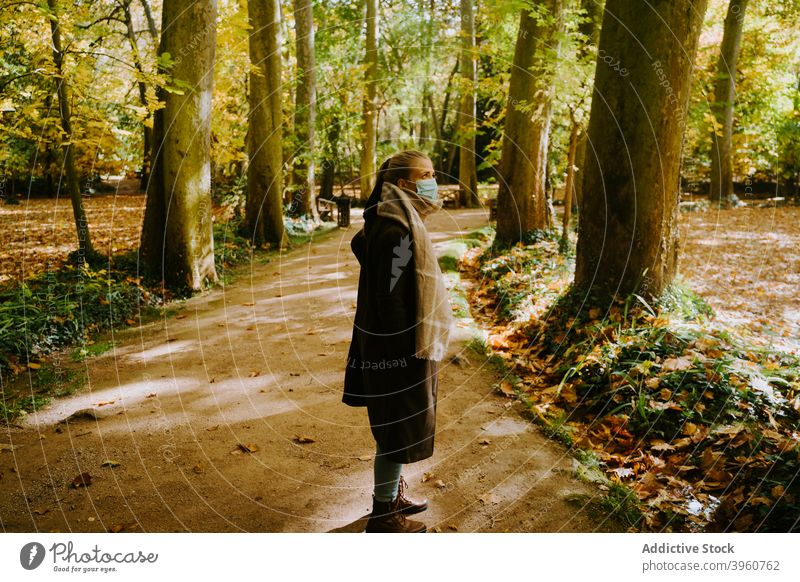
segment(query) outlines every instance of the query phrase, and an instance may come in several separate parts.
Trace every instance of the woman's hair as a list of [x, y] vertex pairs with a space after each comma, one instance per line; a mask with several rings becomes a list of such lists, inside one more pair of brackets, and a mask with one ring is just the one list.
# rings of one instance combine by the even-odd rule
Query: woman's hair
[[425, 159], [429, 159], [428, 155], [421, 151], [411, 149], [398, 152], [386, 159], [381, 165], [377, 173], [375, 184], [365, 206], [364, 217], [365, 220], [371, 220], [377, 210], [377, 206], [380, 201], [382, 189], [385, 182], [396, 184], [399, 178], [407, 179], [410, 174], [411, 164], [413, 160], [421, 158]]

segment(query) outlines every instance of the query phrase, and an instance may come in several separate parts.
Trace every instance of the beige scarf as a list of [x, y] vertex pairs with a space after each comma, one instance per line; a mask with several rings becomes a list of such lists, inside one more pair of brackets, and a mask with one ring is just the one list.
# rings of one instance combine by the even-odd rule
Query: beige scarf
[[[381, 193], [381, 199], [377, 207], [377, 214], [398, 221], [410, 231], [415, 263], [417, 307], [416, 352], [415, 357], [423, 359], [440, 361], [444, 359], [447, 350], [451, 328], [454, 322], [445, 282], [429, 236], [423, 222], [426, 217], [442, 208], [442, 200], [434, 201], [420, 196], [415, 192], [397, 186], [389, 182], [384, 182]], [[401, 249], [392, 266], [398, 265], [402, 269], [403, 259], [407, 263], [410, 256], [404, 257]]]

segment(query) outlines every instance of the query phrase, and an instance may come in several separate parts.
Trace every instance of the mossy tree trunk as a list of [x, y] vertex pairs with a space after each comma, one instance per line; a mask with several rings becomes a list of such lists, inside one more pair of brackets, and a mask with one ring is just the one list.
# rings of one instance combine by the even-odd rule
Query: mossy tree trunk
[[92, 263], [97, 257], [92, 245], [89, 229], [88, 221], [82, 199], [75, 161], [74, 150], [75, 137], [72, 130], [71, 109], [71, 92], [69, 83], [64, 74], [64, 53], [62, 45], [60, 22], [58, 4], [57, 0], [48, 0], [47, 4], [50, 18], [53, 62], [55, 66], [59, 112], [64, 138], [64, 171], [66, 175], [66, 183], [75, 221], [78, 241], [78, 252], [75, 256], [77, 265], [81, 265], [85, 262]]
[[[127, 36], [131, 50], [134, 65], [139, 77], [137, 82], [139, 91], [139, 99], [141, 104], [145, 109], [149, 108], [147, 97], [147, 85], [145, 81], [146, 73], [139, 50], [135, 28], [130, 7], [132, 0], [123, 0], [120, 5], [123, 11]], [[142, 169], [140, 183], [141, 189], [146, 189], [149, 181], [150, 171], [150, 159], [152, 147], [152, 137], [153, 133], [151, 116], [148, 114], [143, 121], [142, 129], [143, 135]]]
[[[587, 58], [591, 50], [597, 47], [603, 15], [604, 0], [581, 0], [581, 6], [584, 12], [585, 19], [578, 27], [579, 32], [584, 36], [585, 40], [578, 50], [578, 58]], [[587, 133], [585, 125], [586, 119], [581, 122], [581, 130], [579, 134], [575, 159], [574, 191], [578, 209], [579, 211], [582, 196], [585, 161], [587, 146]]]
[[377, 48], [379, 0], [366, 0], [366, 44], [365, 63], [367, 67], [365, 77], [365, 90], [363, 102], [363, 114], [362, 145], [360, 155], [360, 181], [361, 199], [366, 201], [375, 182], [376, 163], [377, 113], [376, 99], [377, 95], [378, 54]]
[[535, 16], [526, 8], [522, 9], [511, 74], [500, 165], [500, 174], [497, 207], [497, 240], [500, 245], [511, 244], [523, 240], [526, 233], [534, 229], [545, 229], [548, 223], [546, 193], [546, 163], [550, 126], [553, 83], [555, 37], [564, 0], [538, 0], [532, 3], [540, 16]]
[[315, 221], [319, 219], [315, 201], [315, 174], [314, 155], [316, 110], [316, 88], [315, 43], [312, 0], [294, 0], [294, 13], [296, 32], [297, 78], [295, 97], [295, 108], [294, 125], [298, 148], [294, 165], [294, 182], [299, 188], [295, 195], [298, 203], [296, 209], [297, 213], [310, 215]]
[[467, 207], [475, 207], [479, 205], [477, 186], [476, 155], [475, 151], [477, 67], [475, 48], [475, 32], [473, 0], [461, 0], [460, 8], [461, 28], [460, 72], [461, 76], [461, 99], [459, 113], [459, 199], [461, 204]]
[[282, 127], [283, 119], [282, 106], [280, 4], [278, 0], [249, 0], [248, 6], [251, 29], [249, 44], [251, 66], [249, 80], [249, 123], [246, 141], [249, 161], [247, 172], [246, 233], [254, 246], [259, 247], [267, 242], [284, 248], [288, 241], [284, 226], [282, 201], [283, 178]]
[[716, 120], [715, 126], [712, 130], [711, 157], [711, 174], [710, 199], [725, 206], [730, 205], [733, 194], [732, 141], [734, 113], [736, 69], [741, 46], [745, 12], [749, 0], [730, 0], [724, 26], [724, 31], [717, 68], [717, 75], [715, 87], [715, 98], [711, 108]]
[[653, 0], [647, 8], [629, 0], [609, 0], [606, 5], [599, 46], [600, 54], [612, 55], [616, 62], [598, 59], [588, 133], [594, 154], [587, 159], [576, 259], [575, 291], [587, 293], [599, 302], [636, 292], [646, 299], [657, 298], [672, 281], [676, 272], [678, 249], [678, 213], [680, 157], [695, 54], [708, 0]]
[[152, 173], [148, 188], [141, 246], [142, 259], [152, 274], [159, 274], [165, 286], [175, 289], [196, 291], [218, 280], [214, 258], [211, 189], [211, 106], [216, 39], [216, 0], [202, 0], [186, 5], [178, 0], [164, 0], [162, 12], [162, 33], [158, 55], [169, 53], [175, 62], [169, 74], [184, 85], [183, 94], [160, 91], [160, 97], [165, 103], [164, 108], [156, 112], [154, 120]]

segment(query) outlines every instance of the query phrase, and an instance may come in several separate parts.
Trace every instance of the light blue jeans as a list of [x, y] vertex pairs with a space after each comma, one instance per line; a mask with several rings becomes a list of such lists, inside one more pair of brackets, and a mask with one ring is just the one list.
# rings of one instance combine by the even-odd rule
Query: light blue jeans
[[392, 461], [386, 458], [382, 453], [379, 445], [376, 444], [376, 453], [374, 465], [374, 495], [376, 500], [384, 502], [393, 501], [397, 496], [400, 477], [403, 464]]

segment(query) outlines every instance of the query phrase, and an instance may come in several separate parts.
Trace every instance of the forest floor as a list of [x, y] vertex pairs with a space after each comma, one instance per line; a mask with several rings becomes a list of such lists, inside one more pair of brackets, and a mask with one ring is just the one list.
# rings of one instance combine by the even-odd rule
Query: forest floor
[[[136, 327], [110, 332], [94, 341], [111, 343], [109, 351], [73, 364], [67, 350], [52, 357], [57, 366], [76, 368], [87, 379], [83, 388], [31, 414], [5, 430], [0, 445], [0, 525], [5, 532], [188, 531], [192, 532], [362, 531], [371, 505], [373, 442], [365, 410], [341, 404], [341, 389], [356, 300], [358, 265], [348, 244], [362, 222], [355, 211], [353, 223], [272, 259], [238, 267], [228, 285], [184, 301], [176, 314]], [[412, 495], [429, 497], [430, 509], [420, 516], [432, 531], [588, 532], [625, 531], [626, 525], [608, 513], [602, 486], [577, 477], [579, 466], [563, 446], [546, 437], [525, 415], [522, 403], [512, 402], [497, 391], [498, 373], [467, 345], [475, 330], [463, 319], [440, 373], [435, 456], [407, 466], [404, 473]], [[443, 211], [427, 220], [435, 245], [487, 224], [485, 210]], [[87, 408], [99, 418], [64, 419]]]
[[[228, 285], [170, 306], [165, 318], [96, 337], [95, 346], [107, 345], [110, 350], [74, 363], [67, 349], [48, 358], [58, 367], [71, 369], [84, 378], [84, 387], [5, 429], [0, 442], [0, 526], [3, 531], [359, 531], [369, 510], [373, 446], [365, 411], [341, 404], [341, 386], [356, 299], [358, 265], [348, 245], [361, 223], [356, 209], [350, 229], [337, 229], [285, 253], [231, 269]], [[625, 531], [626, 525], [609, 515], [603, 486], [576, 478], [581, 468], [563, 446], [549, 439], [529, 421], [522, 404], [503, 397], [494, 387], [500, 378], [483, 357], [465, 348], [474, 330], [463, 320], [448, 360], [441, 370], [436, 452], [432, 458], [408, 466], [405, 475], [412, 492], [432, 500], [423, 519], [433, 531]], [[795, 292], [800, 274], [800, 207], [770, 209], [750, 208], [682, 214], [681, 274], [685, 281], [713, 306], [719, 318], [753, 337], [789, 349], [798, 349], [800, 306]], [[51, 232], [29, 230], [18, 214], [25, 206], [1, 208], [0, 222], [12, 221], [24, 228], [3, 228], [5, 252], [0, 257], [5, 274], [36, 272], [71, 237], [69, 217], [46, 207], [51, 201], [31, 201]], [[107, 231], [95, 229], [96, 237], [122, 252], [135, 242], [143, 199], [142, 195], [98, 196], [86, 204]], [[448, 210], [428, 219], [434, 242], [441, 244], [488, 223], [485, 210]], [[101, 418], [62, 422], [73, 413], [89, 408]]]

